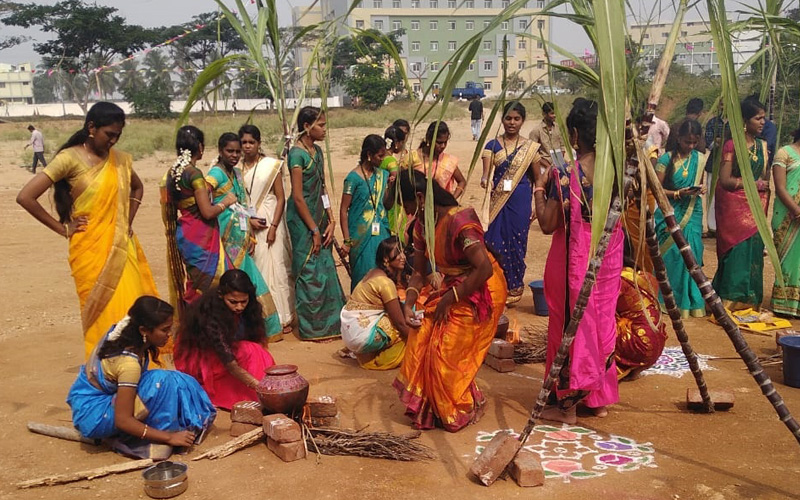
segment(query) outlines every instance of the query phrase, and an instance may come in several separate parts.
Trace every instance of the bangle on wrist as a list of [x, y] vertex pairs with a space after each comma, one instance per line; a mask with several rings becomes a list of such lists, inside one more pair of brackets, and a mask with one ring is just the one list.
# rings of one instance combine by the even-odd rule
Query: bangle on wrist
[[540, 186], [536, 187], [535, 187], [533, 192], [534, 194], [534, 195], [538, 192], [543, 192], [543, 193], [547, 190], [543, 187]]
[[420, 295], [420, 291], [416, 287], [412, 287], [410, 286], [406, 288], [406, 294], [407, 294], [413, 290], [413, 291], [417, 293], [417, 297], [418, 296]]
[[316, 226], [314, 228], [309, 231], [313, 234], [318, 233], [320, 233], [319, 228], [320, 227]]
[[459, 296], [457, 292], [457, 287], [455, 286], [454, 285], [451, 289], [453, 292], [455, 300], [455, 302], [459, 302], [460, 301]]
[[148, 429], [148, 425], [146, 423], [145, 425], [143, 431], [140, 437], [140, 439], [144, 440], [147, 434]]
[[64, 227], [65, 233], [64, 235], [66, 239], [69, 239], [70, 236], [69, 231], [69, 227], [68, 223], [64, 223], [63, 225]]

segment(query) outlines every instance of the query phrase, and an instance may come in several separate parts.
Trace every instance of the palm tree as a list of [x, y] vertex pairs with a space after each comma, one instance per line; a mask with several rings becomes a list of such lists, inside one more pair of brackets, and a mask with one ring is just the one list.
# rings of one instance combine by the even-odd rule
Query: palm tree
[[144, 63], [147, 67], [147, 74], [148, 83], [152, 84], [156, 80], [160, 80], [169, 93], [173, 95], [174, 89], [173, 81], [171, 76], [172, 70], [172, 65], [170, 59], [159, 50], [152, 50], [144, 57]]
[[121, 75], [119, 79], [119, 89], [123, 94], [134, 93], [142, 89], [146, 84], [145, 80], [142, 73], [143, 70], [140, 70], [138, 61], [134, 59], [127, 59], [120, 65]]

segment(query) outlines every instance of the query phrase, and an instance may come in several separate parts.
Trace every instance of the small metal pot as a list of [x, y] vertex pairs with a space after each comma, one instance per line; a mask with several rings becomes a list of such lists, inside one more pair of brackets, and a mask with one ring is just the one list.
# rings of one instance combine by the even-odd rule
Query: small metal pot
[[188, 478], [187, 474], [188, 468], [186, 464], [179, 462], [164, 461], [159, 463], [144, 470], [142, 474], [144, 481], [144, 489], [146, 494], [151, 497], [160, 499], [167, 498], [171, 498], [181, 494], [188, 488]]

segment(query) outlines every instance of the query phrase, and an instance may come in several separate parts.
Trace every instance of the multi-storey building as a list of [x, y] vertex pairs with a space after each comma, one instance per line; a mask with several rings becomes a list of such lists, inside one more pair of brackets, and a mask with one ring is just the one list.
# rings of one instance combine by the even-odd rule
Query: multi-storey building
[[33, 80], [32, 65], [29, 63], [15, 65], [0, 63], [0, 102], [9, 103], [33, 104]]
[[[715, 48], [709, 25], [704, 21], [684, 21], [681, 26], [675, 51], [675, 62], [685, 67], [688, 72], [695, 75], [706, 74], [719, 77], [719, 65]], [[648, 67], [657, 62], [660, 58], [672, 27], [672, 23], [631, 25], [629, 32], [634, 42], [641, 43], [643, 63]], [[759, 50], [760, 40], [756, 32], [734, 33], [732, 40], [734, 63], [737, 69]]]
[[[453, 61], [457, 49], [488, 28], [493, 20], [510, 4], [509, 0], [397, 0], [365, 0], [347, 15], [351, 2], [347, 0], [321, 0], [316, 8], [295, 7], [293, 13], [295, 24], [306, 25], [320, 19], [330, 20], [341, 19], [341, 33], [349, 28], [373, 29], [386, 33], [402, 30], [402, 58], [413, 91], [418, 92], [428, 88], [437, 89], [436, 74]], [[518, 16], [499, 25], [481, 36], [480, 47], [474, 59], [470, 61], [467, 71], [457, 86], [462, 87], [468, 80], [482, 84], [489, 95], [501, 91], [504, 63], [507, 76], [513, 76], [521, 88], [532, 83], [545, 83], [547, 78], [545, 42], [520, 35], [525, 33], [539, 36], [540, 30], [545, 40], [549, 40], [549, 18], [536, 15], [545, 5], [545, 0], [531, 0], [525, 9], [518, 10]], [[306, 67], [304, 58], [308, 53], [297, 54], [298, 66]]]

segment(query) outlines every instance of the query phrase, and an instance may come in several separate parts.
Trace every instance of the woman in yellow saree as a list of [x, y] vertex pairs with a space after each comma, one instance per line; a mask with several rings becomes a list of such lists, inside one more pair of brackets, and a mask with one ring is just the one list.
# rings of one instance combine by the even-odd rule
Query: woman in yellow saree
[[[131, 226], [142, 199], [143, 184], [133, 169], [131, 155], [112, 148], [120, 138], [125, 122], [124, 111], [113, 103], [97, 102], [88, 112], [83, 128], [74, 134], [59, 150], [56, 156], [41, 173], [35, 175], [22, 189], [17, 197], [17, 202], [45, 226], [69, 240], [69, 262], [80, 303], [86, 358], [90, 355], [95, 345], [114, 323], [124, 316], [137, 298], [142, 295], [157, 295], [155, 284], [147, 261]], [[38, 200], [53, 184], [58, 220], [48, 213]]]
[[[426, 177], [417, 171], [400, 173], [403, 205], [408, 214], [418, 213], [413, 234], [414, 256], [413, 272], [406, 293], [404, 312], [407, 324], [412, 327], [408, 335], [406, 352], [400, 372], [393, 384], [406, 408], [406, 414], [412, 418], [412, 425], [419, 429], [430, 429], [438, 425], [453, 433], [481, 418], [486, 401], [474, 380], [493, 339], [507, 296], [506, 282], [502, 269], [484, 245], [482, 226], [474, 209], [459, 207], [455, 199], [434, 181], [429, 192]], [[441, 285], [430, 294], [422, 309], [423, 318], [418, 320], [414, 306], [424, 283], [425, 264], [432, 251], [437, 268], [444, 276]], [[433, 196], [435, 229], [435, 247], [428, 249], [424, 234], [424, 209], [426, 196]]]

